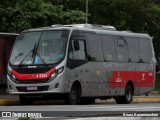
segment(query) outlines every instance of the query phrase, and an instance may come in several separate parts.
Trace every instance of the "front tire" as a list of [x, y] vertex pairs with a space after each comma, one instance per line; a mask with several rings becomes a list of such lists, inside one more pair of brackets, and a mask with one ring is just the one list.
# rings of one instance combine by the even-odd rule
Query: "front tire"
[[81, 100], [80, 101], [81, 96], [81, 92], [80, 89], [79, 89], [74, 86], [73, 86], [69, 94], [65, 100], [67, 104], [75, 105], [80, 104]]
[[117, 104], [130, 104], [133, 99], [133, 91], [130, 85], [127, 85], [125, 89], [125, 95], [123, 96], [116, 97], [115, 100]]

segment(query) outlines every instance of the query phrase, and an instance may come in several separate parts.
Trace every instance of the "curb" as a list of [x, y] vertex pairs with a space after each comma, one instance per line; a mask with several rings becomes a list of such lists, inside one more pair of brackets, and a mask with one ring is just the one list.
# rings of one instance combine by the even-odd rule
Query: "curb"
[[151, 97], [134, 97], [132, 102], [135, 103], [160, 103], [160, 97], [158, 96], [159, 97], [153, 96]]
[[[150, 96], [152, 97], [148, 96], [150, 97], [146, 96], [137, 96], [133, 97], [133, 99], [132, 103], [160, 103], [160, 97], [158, 96], [159, 97], [155, 96]], [[96, 100], [96, 103], [100, 104], [105, 103], [116, 103], [114, 99], [102, 100], [98, 100], [100, 99]]]
[[15, 105], [19, 105], [19, 100], [12, 100], [4, 99], [0, 99], [0, 106]]
[[[132, 103], [160, 103], [160, 96], [134, 96], [133, 99]], [[16, 105], [20, 105], [19, 100], [18, 98], [14, 98], [10, 97], [11, 98], [4, 98], [0, 99], [0, 106], [6, 106], [10, 105], [8, 106]], [[59, 105], [59, 104], [63, 105], [64, 103], [64, 101], [62, 100], [47, 100], [45, 101], [35, 101], [34, 104], [43, 105], [48, 105], [50, 104], [55, 105]], [[97, 98], [95, 103], [98, 104], [111, 104], [116, 103], [114, 99], [102, 100], [98, 99]]]

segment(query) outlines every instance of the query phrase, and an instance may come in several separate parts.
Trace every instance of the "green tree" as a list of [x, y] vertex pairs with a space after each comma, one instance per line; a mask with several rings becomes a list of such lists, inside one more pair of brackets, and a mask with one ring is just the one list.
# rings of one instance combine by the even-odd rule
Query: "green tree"
[[148, 11], [147, 18], [148, 16], [146, 27], [147, 32], [153, 37], [153, 41], [156, 54], [160, 56], [160, 4], [151, 4]]
[[[151, 36], [153, 37], [153, 41], [156, 53], [160, 54], [160, 48], [159, 50], [160, 44], [160, 4], [158, 4], [152, 0], [88, 0], [89, 2], [89, 23], [96, 24], [111, 25], [115, 27], [119, 30], [127, 30], [135, 32], [143, 33], [147, 33]], [[68, 0], [65, 8], [68, 9], [74, 9], [81, 10], [85, 13], [85, 6], [86, 0], [75, 0]]]
[[4, 1], [0, 1], [0, 24], [1, 26], [0, 31], [5, 32], [19, 32], [25, 29], [36, 27], [44, 26], [48, 26], [54, 24], [66, 24], [81, 23], [85, 23], [86, 17], [88, 15], [89, 22], [87, 23], [96, 24], [111, 25], [116, 27], [119, 30], [126, 30], [143, 33], [147, 33], [153, 37], [153, 41], [156, 53], [160, 54], [160, 48], [159, 50], [160, 42], [160, 5], [152, 0], [89, 0], [89, 14], [87, 15], [85, 13], [86, 4], [86, 0], [33, 0], [26, 0], [28, 1], [20, 0], [14, 0], [10, 1], [6, 0]]
[[8, 1], [10, 0], [6, 0], [4, 1], [0, 1], [0, 17], [2, 18], [0, 21], [0, 25], [2, 26], [0, 29], [0, 31], [5, 32], [13, 32], [18, 33], [25, 29], [36, 27], [52, 25], [53, 24], [63, 24], [82, 23], [85, 21], [86, 15], [81, 11], [73, 10], [69, 10], [63, 11], [64, 6], [62, 5], [54, 5], [50, 3], [46, 2], [45, 2], [42, 0], [20, 0], [16, 0]]

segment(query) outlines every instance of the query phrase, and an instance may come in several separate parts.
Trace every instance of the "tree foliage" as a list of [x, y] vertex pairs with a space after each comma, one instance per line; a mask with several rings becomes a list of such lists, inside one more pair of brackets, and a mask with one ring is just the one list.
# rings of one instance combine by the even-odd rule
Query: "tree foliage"
[[82, 11], [72, 10], [63, 11], [63, 5], [54, 5], [50, 3], [42, 1], [43, 0], [7, 0], [3, 1], [0, 1], [0, 18], [1, 16], [0, 23], [1, 26], [0, 31], [3, 32], [14, 32], [18, 33], [25, 29], [36, 27], [52, 25], [53, 24], [65, 24], [78, 23], [82, 23], [84, 22], [86, 17], [84, 13]]
[[[25, 29], [36, 27], [44, 26], [48, 26], [54, 24], [66, 24], [81, 23], [85, 23], [86, 17], [85, 11], [86, 5], [86, 0], [5, 0], [0, 2], [0, 24], [1, 26], [0, 31], [5, 32], [16, 32], [18, 33]], [[160, 48], [159, 50], [160, 42], [160, 5], [158, 0], [89, 0], [89, 5], [88, 19], [89, 23], [96, 24], [110, 25], [114, 26], [119, 30], [127, 30], [135, 32], [146, 33], [153, 37], [153, 41], [156, 53], [160, 53]]]
[[[89, 23], [96, 24], [111, 25], [115, 27], [119, 30], [127, 30], [135, 32], [144, 33], [148, 33], [149, 35], [153, 37], [153, 41], [156, 53], [160, 55], [160, 8], [160, 4], [156, 2], [154, 1], [156, 0], [88, 0], [89, 2]], [[85, 13], [85, 8], [86, 0], [77, 0], [74, 2], [75, 0], [68, 0], [65, 8], [70, 9], [74, 9], [81, 10]]]

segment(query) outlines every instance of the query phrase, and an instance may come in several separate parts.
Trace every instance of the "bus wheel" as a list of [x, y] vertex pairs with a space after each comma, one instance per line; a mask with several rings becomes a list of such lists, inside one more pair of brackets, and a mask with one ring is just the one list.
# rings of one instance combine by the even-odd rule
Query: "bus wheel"
[[73, 86], [69, 94], [65, 100], [66, 103], [68, 104], [75, 105], [80, 104], [80, 102], [81, 94], [80, 89], [79, 89], [74, 86]]
[[24, 95], [19, 95], [19, 98], [20, 104], [25, 105], [32, 105], [33, 104], [33, 100], [28, 98]]
[[133, 98], [133, 91], [130, 85], [127, 85], [125, 89], [125, 95], [123, 96], [116, 97], [115, 100], [117, 104], [130, 104]]

